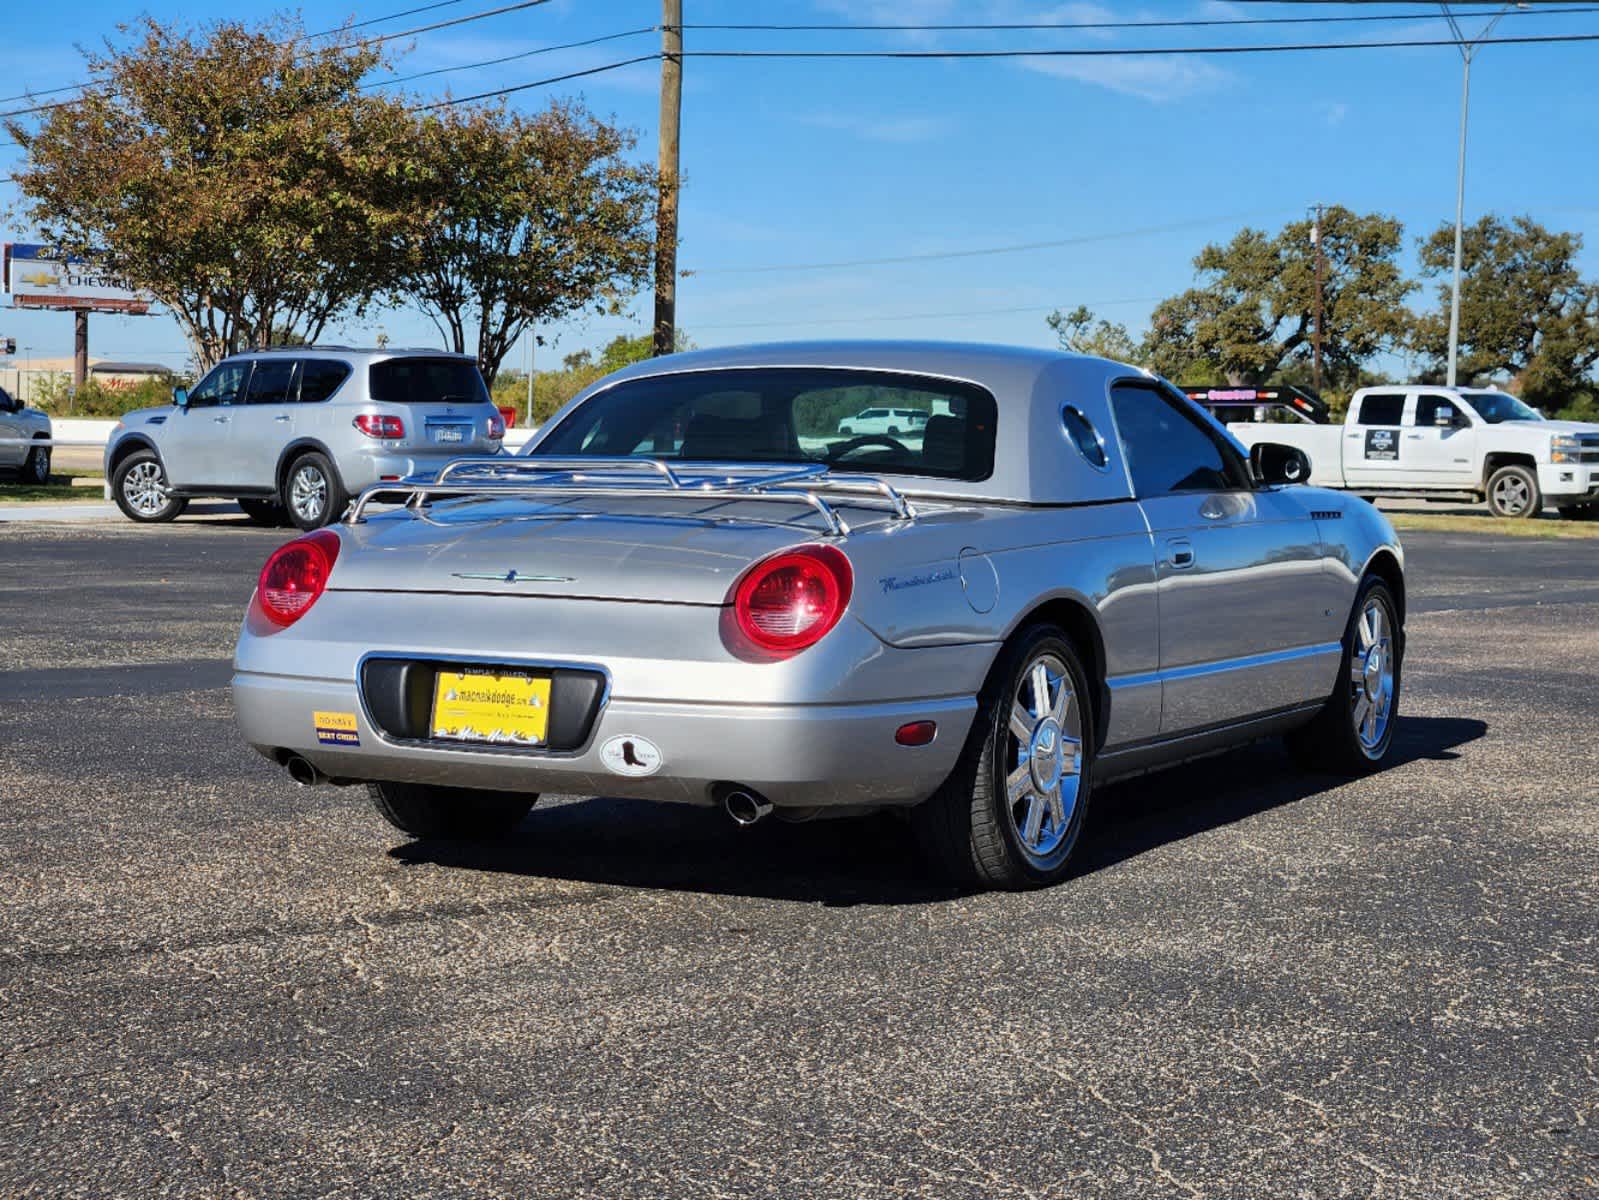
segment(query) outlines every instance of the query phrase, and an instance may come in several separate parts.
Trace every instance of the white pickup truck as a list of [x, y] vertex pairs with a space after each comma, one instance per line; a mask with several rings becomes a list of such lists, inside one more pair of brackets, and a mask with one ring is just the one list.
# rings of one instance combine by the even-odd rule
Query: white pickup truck
[[[1405, 385], [1364, 388], [1354, 394], [1344, 426], [1310, 423], [1286, 403], [1278, 406], [1300, 418], [1284, 422], [1230, 421], [1227, 426], [1247, 447], [1262, 442], [1287, 444], [1303, 450], [1312, 463], [1309, 484], [1350, 490], [1370, 496], [1416, 496], [1434, 498], [1467, 495], [1486, 502], [1495, 516], [1535, 517], [1547, 503], [1570, 519], [1599, 520], [1599, 424], [1549, 420], [1507, 393], [1470, 388]], [[1238, 390], [1187, 390], [1192, 399], [1216, 409]]]

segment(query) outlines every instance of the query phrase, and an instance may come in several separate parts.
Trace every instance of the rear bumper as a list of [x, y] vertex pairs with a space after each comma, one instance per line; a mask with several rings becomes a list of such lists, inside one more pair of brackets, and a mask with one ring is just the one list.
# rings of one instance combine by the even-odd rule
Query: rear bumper
[[380, 481], [402, 479], [415, 475], [433, 476], [449, 461], [465, 457], [480, 457], [502, 453], [502, 444], [494, 444], [491, 448], [455, 447], [441, 447], [435, 450], [414, 449], [401, 452], [393, 452], [375, 448], [363, 448], [357, 452], [339, 457], [338, 466], [343, 484], [352, 494]]
[[[355, 682], [240, 671], [234, 675], [233, 694], [238, 723], [250, 743], [268, 758], [298, 753], [330, 777], [357, 780], [388, 780], [511, 791], [615, 796], [711, 805], [715, 784], [736, 783], [760, 792], [777, 805], [801, 807], [913, 804], [929, 797], [953, 769], [977, 708], [974, 697], [951, 697], [924, 701], [823, 705], [682, 703], [611, 698], [601, 710], [586, 746], [570, 754], [512, 749], [476, 749], [389, 740], [369, 720]], [[623, 736], [647, 738], [660, 752], [661, 766], [644, 778], [615, 774], [603, 763], [599, 749], [610, 739]], [[359, 745], [325, 745], [316, 737], [314, 712], [354, 713]], [[938, 733], [930, 745], [904, 748], [893, 740], [898, 726], [913, 720], [936, 720]]]

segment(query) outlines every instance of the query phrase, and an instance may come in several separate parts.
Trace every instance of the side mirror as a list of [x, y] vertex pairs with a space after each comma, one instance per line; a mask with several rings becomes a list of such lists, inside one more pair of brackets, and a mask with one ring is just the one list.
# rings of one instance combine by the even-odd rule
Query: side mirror
[[172, 401], [175, 406], [181, 409], [187, 407], [188, 403], [188, 393], [186, 388], [179, 386], [172, 389]]
[[1282, 444], [1263, 442], [1253, 446], [1250, 452], [1251, 465], [1258, 480], [1266, 485], [1299, 484], [1307, 482], [1311, 472], [1311, 464], [1307, 455], [1299, 448]]

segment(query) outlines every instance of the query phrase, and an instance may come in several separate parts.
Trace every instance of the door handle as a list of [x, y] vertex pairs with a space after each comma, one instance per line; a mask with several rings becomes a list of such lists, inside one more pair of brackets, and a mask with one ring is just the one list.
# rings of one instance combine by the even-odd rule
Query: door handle
[[1423, 437], [1421, 433], [1413, 433], [1406, 435], [1407, 440], [1419, 440]]
[[1185, 569], [1194, 565], [1195, 555], [1192, 545], [1188, 541], [1175, 539], [1168, 541], [1168, 559], [1170, 566], [1174, 569]]
[[292, 417], [287, 414], [274, 416], [273, 420], [276, 422], [286, 423], [291, 421]]
[[221, 424], [225, 424], [229, 422], [230, 418], [225, 416], [212, 417], [213, 423]]

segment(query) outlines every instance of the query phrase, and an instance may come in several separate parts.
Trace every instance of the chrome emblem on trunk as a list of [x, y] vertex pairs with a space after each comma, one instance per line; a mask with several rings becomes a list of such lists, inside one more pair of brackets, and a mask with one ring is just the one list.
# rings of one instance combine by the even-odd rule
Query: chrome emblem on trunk
[[468, 580], [492, 581], [512, 584], [538, 582], [575, 582], [575, 577], [551, 575], [523, 574], [512, 568], [503, 574], [487, 572], [474, 572], [452, 573], [452, 577]]

